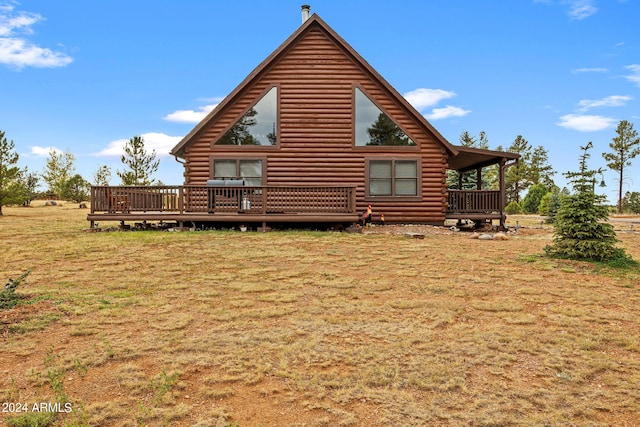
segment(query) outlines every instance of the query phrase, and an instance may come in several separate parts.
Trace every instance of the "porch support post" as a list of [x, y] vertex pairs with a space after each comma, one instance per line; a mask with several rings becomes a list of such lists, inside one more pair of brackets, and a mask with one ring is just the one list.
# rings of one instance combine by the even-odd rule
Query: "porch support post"
[[505, 179], [506, 159], [502, 159], [499, 164], [499, 172], [500, 194], [500, 214], [501, 212], [500, 221], [500, 229], [505, 231], [506, 227], [506, 215], [505, 211], [506, 205], [506, 188]]
[[458, 190], [463, 190], [462, 186], [463, 180], [463, 172], [458, 171]]
[[476, 186], [477, 190], [482, 190], [482, 168], [478, 168], [476, 171], [477, 179]]

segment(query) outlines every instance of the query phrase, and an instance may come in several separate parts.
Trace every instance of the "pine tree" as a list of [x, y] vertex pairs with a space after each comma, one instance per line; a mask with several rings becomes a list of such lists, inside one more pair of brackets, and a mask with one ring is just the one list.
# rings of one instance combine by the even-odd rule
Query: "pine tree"
[[19, 167], [15, 166], [18, 162], [19, 156], [14, 150], [14, 142], [6, 139], [4, 131], [0, 131], [0, 217], [2, 214], [2, 205], [12, 204], [16, 202], [15, 186], [16, 182], [21, 175], [21, 171]]
[[578, 172], [569, 172], [564, 174], [573, 186], [574, 194], [564, 197], [555, 218], [553, 244], [544, 248], [549, 256], [581, 260], [602, 261], [627, 257], [623, 250], [615, 247], [618, 240], [612, 225], [608, 223], [608, 208], [604, 204], [605, 196], [595, 194], [596, 175], [602, 171], [588, 169], [587, 161], [591, 155], [587, 151], [593, 147], [592, 141], [580, 149], [584, 152], [580, 157], [580, 167]]
[[532, 185], [539, 184], [543, 184], [547, 189], [552, 188], [555, 184], [552, 177], [556, 173], [553, 168], [549, 163], [548, 156], [548, 150], [541, 146], [537, 146], [531, 153], [529, 171], [529, 177]]
[[637, 132], [634, 128], [632, 123], [622, 119], [618, 125], [616, 130], [617, 136], [613, 138], [609, 146], [612, 150], [612, 152], [601, 154], [607, 163], [607, 167], [614, 171], [618, 172], [619, 188], [619, 194], [617, 206], [618, 214], [622, 214], [623, 184], [625, 168], [631, 165], [631, 160], [640, 154], [640, 139]]
[[102, 186], [109, 185], [109, 181], [111, 180], [111, 169], [108, 165], [103, 165], [98, 167], [94, 173], [93, 178], [93, 184], [97, 186]]
[[521, 156], [517, 163], [506, 170], [505, 177], [505, 183], [508, 201], [513, 201], [520, 202], [520, 193], [528, 189], [532, 182], [530, 174], [531, 146], [529, 142], [520, 135], [518, 135], [512, 144], [508, 149], [509, 152], [517, 153]]
[[140, 136], [135, 136], [126, 143], [124, 149], [124, 153], [121, 157], [121, 162], [128, 168], [122, 171], [118, 170], [117, 174], [121, 179], [123, 185], [147, 186], [153, 184], [152, 174], [156, 172], [159, 166], [159, 160], [156, 160], [156, 153], [154, 149], [149, 155], [144, 147], [144, 139]]
[[75, 168], [73, 164], [75, 160], [75, 156], [69, 151], [64, 152], [64, 153], [51, 149], [45, 165], [45, 169], [42, 175], [43, 180], [48, 184], [49, 191], [57, 195], [62, 193], [65, 183], [71, 176]]

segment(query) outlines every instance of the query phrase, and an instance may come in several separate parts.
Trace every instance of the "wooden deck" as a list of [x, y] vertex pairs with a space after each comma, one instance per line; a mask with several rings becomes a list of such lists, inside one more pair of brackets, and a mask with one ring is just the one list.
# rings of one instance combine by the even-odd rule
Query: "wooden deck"
[[[95, 221], [159, 221], [183, 223], [261, 223], [264, 227], [269, 223], [355, 223], [360, 219], [356, 208], [355, 187], [319, 186], [292, 187], [288, 186], [151, 186], [147, 187], [125, 186], [93, 186], [91, 190], [91, 209], [87, 217], [93, 228]], [[498, 220], [504, 221], [501, 191], [449, 190], [445, 219]]]
[[355, 223], [358, 219], [355, 201], [355, 187], [333, 187], [329, 186], [317, 187], [245, 186], [151, 186], [147, 187], [125, 186], [93, 186], [91, 190], [91, 210], [87, 217], [93, 227], [94, 221], [146, 221], [209, 222], [250, 223], [344, 223]]

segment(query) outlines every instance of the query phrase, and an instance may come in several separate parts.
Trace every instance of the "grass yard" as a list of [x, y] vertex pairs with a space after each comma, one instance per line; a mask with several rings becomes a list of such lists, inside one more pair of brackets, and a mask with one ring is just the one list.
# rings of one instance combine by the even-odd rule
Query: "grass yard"
[[[0, 311], [0, 384], [1, 420], [10, 425], [107, 426], [631, 426], [640, 424], [640, 271], [544, 258], [542, 248], [551, 241], [550, 229], [525, 228], [507, 241], [470, 240], [467, 234], [431, 228], [421, 240], [398, 235], [301, 232], [248, 233], [232, 232], [84, 232], [86, 211], [74, 205], [39, 207], [3, 209], [5, 216], [0, 218], [0, 285], [29, 269], [33, 271], [17, 291], [28, 297], [13, 309]], [[640, 261], [640, 233], [617, 233], [629, 255]]]

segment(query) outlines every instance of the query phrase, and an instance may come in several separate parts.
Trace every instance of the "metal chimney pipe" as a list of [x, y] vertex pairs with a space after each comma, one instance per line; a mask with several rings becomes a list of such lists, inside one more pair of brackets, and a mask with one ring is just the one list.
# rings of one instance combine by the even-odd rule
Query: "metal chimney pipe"
[[303, 5], [301, 6], [302, 16], [302, 23], [306, 22], [306, 20], [308, 20], [310, 16], [310, 12], [311, 6], [309, 5]]

